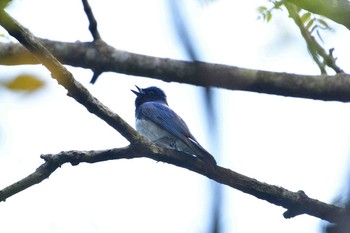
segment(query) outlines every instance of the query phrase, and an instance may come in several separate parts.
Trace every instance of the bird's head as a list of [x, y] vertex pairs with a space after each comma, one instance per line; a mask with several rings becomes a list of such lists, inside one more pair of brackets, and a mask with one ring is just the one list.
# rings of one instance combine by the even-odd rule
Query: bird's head
[[157, 87], [153, 86], [147, 88], [143, 88], [143, 89], [137, 86], [135, 87], [139, 90], [138, 91], [132, 90], [131, 91], [136, 94], [135, 106], [137, 107], [147, 102], [159, 102], [167, 105], [166, 95], [165, 95], [164, 91]]

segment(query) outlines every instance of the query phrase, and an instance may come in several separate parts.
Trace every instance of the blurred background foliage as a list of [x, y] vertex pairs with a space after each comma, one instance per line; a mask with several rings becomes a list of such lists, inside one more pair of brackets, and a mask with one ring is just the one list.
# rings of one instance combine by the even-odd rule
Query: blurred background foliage
[[270, 0], [265, 5], [257, 7], [258, 14], [258, 18], [270, 23], [274, 13], [278, 10], [286, 13], [285, 15], [289, 17], [294, 20], [295, 25], [300, 29], [301, 35], [305, 41], [307, 46], [307, 50], [319, 68], [322, 74], [327, 74], [327, 67], [331, 69], [336, 73], [341, 73], [344, 71], [336, 65], [336, 58], [333, 57], [334, 48], [328, 49], [324, 48], [324, 42], [322, 37], [322, 33], [329, 32], [333, 31], [328, 22], [329, 20], [328, 18], [318, 15], [303, 9], [284, 0], [278, 1]]
[[43, 87], [45, 83], [38, 77], [35, 76], [30, 74], [22, 74], [14, 77], [10, 77], [7, 81], [1, 80], [0, 79], [0, 83], [2, 87], [14, 92], [25, 92], [29, 94], [34, 92], [37, 91]]

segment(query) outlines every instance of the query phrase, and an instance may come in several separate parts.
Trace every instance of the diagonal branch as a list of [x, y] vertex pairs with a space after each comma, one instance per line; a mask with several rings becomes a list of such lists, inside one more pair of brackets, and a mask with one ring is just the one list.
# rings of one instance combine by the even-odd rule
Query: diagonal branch
[[69, 96], [70, 96], [87, 108], [87, 110], [99, 117], [120, 133], [130, 142], [140, 141], [140, 137], [137, 132], [118, 115], [109, 110], [107, 106], [103, 105], [98, 99], [91, 95], [85, 87], [74, 79], [73, 75], [63, 66], [59, 62], [45, 47], [38, 42], [31, 33], [12, 18], [2, 9], [0, 9], [0, 23], [6, 30], [29, 50], [51, 73], [52, 77], [57, 80], [59, 84], [66, 88]]
[[[40, 39], [38, 40], [59, 60], [64, 64], [106, 72], [113, 72], [159, 79], [168, 82], [174, 82], [185, 83], [208, 87], [208, 86], [224, 88], [232, 90], [239, 90], [278, 95], [332, 101], [350, 102], [350, 75], [346, 74], [338, 74], [333, 76], [317, 75], [304, 75], [254, 70], [225, 65], [202, 62], [189, 62], [171, 59], [148, 56], [118, 50], [101, 41], [100, 43], [82, 42], [77, 42], [73, 43], [52, 41]], [[38, 64], [38, 60], [36, 59], [20, 45], [12, 43], [8, 44], [0, 44], [0, 64], [10, 65], [31, 64]]]

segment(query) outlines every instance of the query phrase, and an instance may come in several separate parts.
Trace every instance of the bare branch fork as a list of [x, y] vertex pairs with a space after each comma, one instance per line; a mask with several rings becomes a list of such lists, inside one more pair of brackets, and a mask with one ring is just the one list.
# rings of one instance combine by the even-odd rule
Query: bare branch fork
[[[82, 0], [83, 5], [84, 9], [85, 12], [89, 21], [89, 29], [92, 35], [94, 44], [102, 43], [103, 44], [104, 43], [101, 37], [97, 28], [97, 22], [92, 11], [90, 6], [87, 0]], [[90, 82], [92, 84], [94, 84], [99, 76], [103, 73], [103, 71], [97, 68], [96, 69], [92, 69], [93, 71], [93, 76]]]
[[115, 129], [131, 143], [128, 147], [99, 151], [68, 151], [53, 155], [41, 155], [45, 162], [40, 166], [33, 173], [21, 180], [1, 190], [0, 191], [0, 201], [4, 201], [9, 197], [35, 184], [39, 183], [48, 177], [58, 168], [65, 163], [70, 163], [73, 165], [77, 165], [82, 162], [92, 163], [116, 159], [130, 159], [134, 158], [145, 157], [182, 167], [203, 175], [220, 183], [224, 184], [272, 203], [283, 207], [287, 209], [284, 215], [287, 219], [301, 214], [307, 214], [335, 223], [350, 223], [350, 214], [345, 209], [324, 203], [306, 196], [305, 192], [292, 192], [280, 187], [263, 183], [251, 178], [244, 176], [225, 168], [217, 166], [213, 168], [209, 168], [197, 158], [184, 153], [159, 147], [149, 142], [142, 137], [118, 115], [112, 112], [88, 92], [86, 88], [74, 79], [73, 75], [64, 67], [60, 64], [54, 56], [42, 45], [37, 41], [31, 33], [12, 18], [2, 9], [0, 9], [0, 24], [14, 37], [32, 53], [44, 65], [50, 70], [52, 77], [57, 80], [59, 84], [65, 87], [68, 91], [68, 95], [87, 108], [87, 110], [99, 117]]

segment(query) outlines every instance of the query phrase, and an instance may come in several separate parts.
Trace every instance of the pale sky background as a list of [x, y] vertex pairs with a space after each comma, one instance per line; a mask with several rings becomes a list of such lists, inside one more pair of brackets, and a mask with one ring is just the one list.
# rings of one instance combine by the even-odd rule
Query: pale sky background
[[[32, 187], [0, 203], [0, 232], [56, 232], [60, 233], [75, 232], [206, 232], [210, 216], [211, 186], [207, 178], [177, 167], [147, 159], [110, 161], [91, 165], [85, 163], [75, 167], [65, 165], [40, 184]], [[310, 100], [236, 91], [216, 89], [217, 96], [215, 106], [218, 112], [219, 130], [221, 137], [221, 165], [270, 184], [278, 185], [293, 191], [303, 190], [311, 197], [329, 203], [342, 191], [348, 171], [350, 131], [350, 104]], [[25, 72], [37, 74], [47, 84], [43, 89], [31, 95], [0, 90], [0, 189], [30, 174], [41, 164], [40, 154], [55, 153], [64, 150], [82, 150], [114, 148], [127, 145], [127, 141], [111, 128], [72, 99], [66, 96], [66, 91], [50, 78], [49, 72], [42, 66], [0, 67], [3, 80]], [[266, 1], [238, 1], [218, 0], [206, 7], [200, 7], [196, 0], [186, 1], [186, 10], [189, 14], [191, 27], [205, 61], [258, 69], [306, 74], [319, 74], [319, 70], [310, 57], [295, 25], [285, 16], [286, 12], [277, 12], [269, 24], [257, 19], [256, 8]], [[166, 2], [161, 0], [97, 1], [90, 0], [103, 39], [115, 48], [148, 55], [178, 59], [186, 59], [170, 27]], [[188, 124], [192, 132], [204, 147], [216, 155], [217, 148], [211, 144], [206, 121], [199, 117], [204, 111], [200, 88], [186, 84], [166, 83], [154, 80], [111, 73], [101, 75], [95, 85], [88, 84], [93, 74], [90, 70], [68, 67], [75, 77], [101, 101], [125, 119], [129, 124], [134, 125], [134, 95], [130, 90], [136, 85], [143, 87], [154, 85], [161, 87], [167, 94], [169, 104]], [[284, 209], [228, 187], [224, 187], [223, 232], [234, 232], [238, 233], [259, 232], [311, 233], [320, 231], [320, 221], [314, 217], [303, 215], [287, 220], [282, 217]], [[64, 41], [90, 41], [91, 37], [81, 1], [61, 0], [16, 0], [7, 11], [38, 37]], [[334, 47], [339, 66], [349, 73], [350, 34], [344, 27], [331, 24], [336, 30], [330, 33], [323, 33], [326, 48]]]

